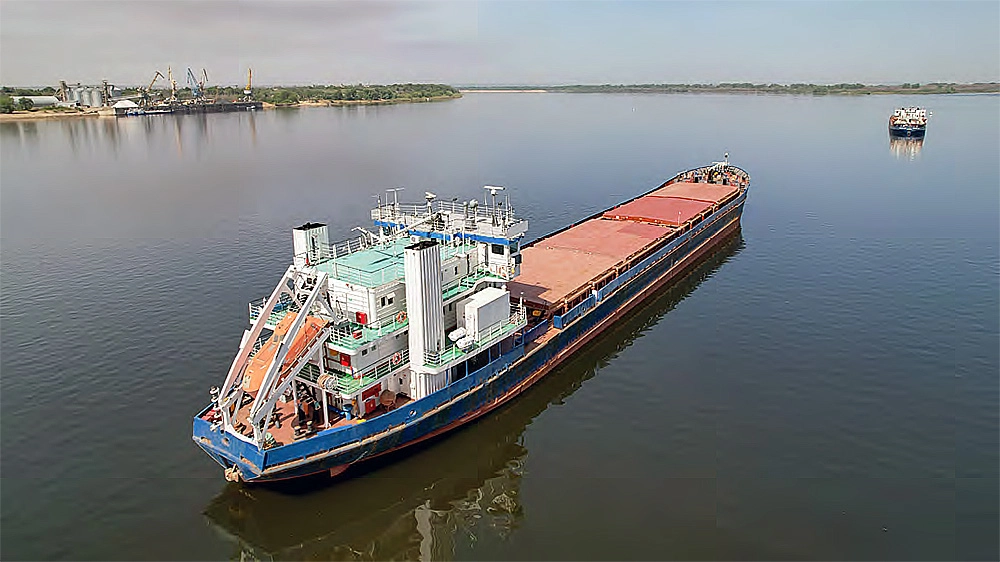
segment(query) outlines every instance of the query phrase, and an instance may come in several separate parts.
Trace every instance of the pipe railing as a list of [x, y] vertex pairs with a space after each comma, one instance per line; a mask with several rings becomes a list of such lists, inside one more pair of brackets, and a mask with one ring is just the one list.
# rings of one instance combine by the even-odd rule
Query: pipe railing
[[505, 319], [493, 324], [476, 334], [474, 343], [470, 346], [463, 349], [456, 344], [449, 345], [440, 352], [424, 351], [424, 365], [431, 367], [439, 367], [463, 355], [472, 354], [478, 350], [494, 344], [498, 339], [523, 327], [527, 321], [526, 308], [522, 305], [514, 305], [512, 309], [512, 314]]

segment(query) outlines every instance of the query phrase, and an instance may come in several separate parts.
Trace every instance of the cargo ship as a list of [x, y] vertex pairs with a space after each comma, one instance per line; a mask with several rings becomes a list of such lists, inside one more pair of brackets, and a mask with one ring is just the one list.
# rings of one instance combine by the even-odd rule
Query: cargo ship
[[900, 137], [916, 137], [921, 138], [925, 136], [928, 114], [925, 108], [911, 107], [896, 109], [889, 119], [889, 132], [891, 136]]
[[227, 481], [267, 482], [323, 473], [339, 475], [352, 465], [419, 443], [471, 422], [510, 401], [663, 286], [676, 279], [738, 230], [750, 182], [747, 172], [724, 161], [681, 172], [648, 192], [526, 244], [528, 222], [516, 214], [502, 187], [487, 186], [483, 201], [440, 201], [430, 192], [422, 203], [399, 204], [396, 190], [370, 212], [374, 230], [361, 229], [360, 237], [331, 245], [326, 224], [308, 223], [292, 229], [293, 259], [269, 296], [248, 304], [249, 326], [222, 385], [211, 389], [211, 401], [193, 418], [193, 441], [222, 467]]
[[[523, 445], [526, 428], [551, 404], [563, 403], [597, 373], [593, 368], [554, 372], [532, 387], [531, 392], [478, 422], [474, 432], [457, 432], [435, 447], [433, 454], [408, 456], [406, 451], [376, 459], [355, 471], [361, 476], [378, 472], [378, 478], [353, 478], [329, 487], [306, 484], [272, 492], [225, 485], [203, 510], [207, 523], [234, 546], [233, 560], [341, 560], [361, 551], [373, 560], [453, 560], [453, 546], [459, 535], [492, 536], [516, 529], [526, 510], [520, 503], [522, 471], [531, 451]], [[713, 249], [712, 254], [665, 291], [645, 301], [641, 310], [630, 314], [584, 353], [604, 361], [631, 343], [742, 249], [742, 238], [735, 233]], [[310, 517], [288, 518], [289, 513], [309, 513]], [[286, 492], [307, 489], [307, 495]]]

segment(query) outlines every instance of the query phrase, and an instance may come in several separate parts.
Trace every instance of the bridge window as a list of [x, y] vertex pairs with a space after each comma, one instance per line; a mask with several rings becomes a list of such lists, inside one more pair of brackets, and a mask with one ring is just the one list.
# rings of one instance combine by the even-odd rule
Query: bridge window
[[501, 255], [504, 254], [504, 245], [498, 244], [491, 244], [491, 251], [493, 254], [497, 254]]

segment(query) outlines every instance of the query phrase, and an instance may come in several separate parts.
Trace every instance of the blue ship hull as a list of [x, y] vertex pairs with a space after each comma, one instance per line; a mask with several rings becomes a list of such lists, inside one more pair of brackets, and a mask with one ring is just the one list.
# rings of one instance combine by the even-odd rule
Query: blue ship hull
[[889, 131], [890, 135], [895, 137], [922, 138], [925, 136], [926, 127], [894, 127], [890, 126]]
[[211, 406], [207, 407], [194, 418], [193, 440], [224, 468], [238, 467], [242, 480], [250, 482], [275, 481], [323, 472], [338, 474], [351, 465], [431, 438], [470, 422], [500, 406], [521, 393], [647, 297], [698, 263], [699, 259], [737, 230], [748, 189], [743, 189], [735, 199], [701, 221], [568, 312], [551, 320], [555, 333], [540, 345], [533, 340], [550, 328], [549, 320], [537, 325], [504, 344], [496, 344], [489, 352], [489, 364], [432, 394], [362, 423], [328, 429], [311, 438], [264, 450], [216, 427], [202, 418]]

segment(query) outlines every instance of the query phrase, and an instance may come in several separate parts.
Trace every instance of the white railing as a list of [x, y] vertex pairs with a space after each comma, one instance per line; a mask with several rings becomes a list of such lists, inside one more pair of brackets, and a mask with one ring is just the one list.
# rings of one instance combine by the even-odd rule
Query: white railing
[[[290, 298], [282, 298], [275, 306], [270, 316], [279, 315], [283, 317], [286, 312], [298, 312], [300, 306]], [[249, 308], [249, 317], [251, 322], [255, 321], [259, 316], [266, 304], [267, 296], [259, 300], [252, 301], [248, 304]], [[272, 318], [269, 318], [266, 323], [269, 324]]]
[[522, 305], [513, 305], [512, 314], [507, 318], [491, 325], [477, 334], [475, 341], [472, 345], [463, 349], [454, 344], [448, 346], [440, 352], [424, 351], [424, 364], [433, 367], [439, 367], [461, 356], [473, 354], [478, 350], [494, 344], [499, 339], [525, 326], [527, 322], [526, 308]]
[[[516, 218], [512, 208], [507, 206], [498, 206], [494, 208], [484, 204], [473, 207], [457, 201], [433, 201], [428, 210], [428, 204], [386, 204], [371, 210], [371, 219], [391, 222], [400, 225], [411, 226], [418, 222], [423, 221], [437, 214], [445, 224], [445, 230], [465, 230], [473, 232], [482, 229], [496, 228], [505, 229], [518, 223], [521, 219]], [[427, 221], [427, 230], [440, 230], [440, 228], [433, 228], [432, 221]]]
[[367, 249], [375, 245], [371, 241], [370, 237], [362, 236], [349, 239], [331, 244], [325, 243], [319, 243], [315, 248], [299, 254], [294, 254], [296, 258], [306, 258], [311, 265], [316, 265], [339, 257], [343, 257], [359, 251]]
[[337, 389], [342, 392], [352, 392], [363, 386], [370, 384], [382, 377], [396, 371], [396, 370], [409, 364], [409, 349], [406, 348], [393, 354], [388, 360], [384, 360], [369, 367], [358, 373], [354, 373], [349, 380], [346, 375], [338, 373], [337, 380]]

